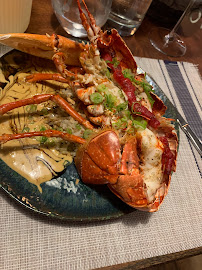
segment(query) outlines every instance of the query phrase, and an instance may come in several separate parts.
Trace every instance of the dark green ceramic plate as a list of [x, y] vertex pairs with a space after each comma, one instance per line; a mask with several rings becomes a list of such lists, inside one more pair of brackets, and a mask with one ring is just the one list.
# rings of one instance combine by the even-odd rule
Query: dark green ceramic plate
[[[24, 178], [9, 167], [0, 159], [0, 184], [3, 190], [24, 206], [39, 213], [61, 219], [75, 221], [86, 221], [105, 220], [119, 217], [135, 210], [125, 204], [109, 191], [109, 189], [105, 186], [88, 186], [82, 183], [82, 182], [73, 163], [67, 167], [65, 171], [58, 177], [42, 184], [42, 193], [39, 192], [37, 187], [29, 182]], [[23, 63], [29, 60], [30, 56], [20, 52], [12, 51], [2, 57], [0, 61], [4, 66], [7, 65], [6, 69], [13, 74], [17, 71], [15, 65], [8, 68], [8, 65], [5, 60], [5, 57], [14, 55], [14, 62], [23, 68]], [[149, 76], [147, 76], [148, 81], [151, 83], [156, 93], [164, 102], [168, 108], [165, 116], [171, 118], [176, 118], [174, 111], [171, 111], [169, 107], [169, 101], [163, 92]], [[176, 122], [176, 129], [179, 134], [179, 128]]]

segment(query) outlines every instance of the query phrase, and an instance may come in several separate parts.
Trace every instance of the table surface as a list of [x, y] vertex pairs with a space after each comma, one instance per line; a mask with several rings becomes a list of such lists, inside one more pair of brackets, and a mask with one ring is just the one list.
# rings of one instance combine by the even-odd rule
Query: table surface
[[[138, 30], [133, 36], [124, 38], [125, 42], [131, 50], [134, 56], [145, 57], [165, 60], [178, 61], [184, 61], [193, 63], [198, 65], [199, 71], [202, 76], [202, 59], [201, 48], [202, 32], [199, 27], [193, 33], [191, 36], [183, 36], [184, 40], [187, 46], [187, 50], [186, 54], [182, 57], [178, 58], [173, 58], [162, 54], [152, 47], [148, 38], [148, 34], [151, 28], [159, 26], [153, 23], [149, 17], [145, 17], [144, 21]], [[69, 37], [65, 31], [61, 27], [53, 11], [50, 0], [44, 0], [42, 6], [41, 1], [33, 0], [33, 5], [30, 23], [28, 28], [26, 32], [30, 33], [43, 34], [47, 33], [50, 34], [54, 33], [62, 35]], [[196, 248], [198, 249], [189, 250], [164, 256], [151, 258], [148, 260], [143, 260], [134, 262], [126, 263], [119, 265], [102, 268], [103, 269], [133, 269], [133, 267], [136, 269], [141, 269], [148, 266], [164, 262], [181, 258], [202, 253], [202, 248]], [[186, 21], [183, 26], [186, 27]], [[38, 18], [40, 13], [40, 19]]]
[[[151, 44], [148, 37], [148, 34], [152, 28], [158, 27], [159, 25], [154, 24], [150, 18], [146, 16], [137, 32], [132, 36], [123, 38], [128, 46], [132, 52], [134, 56], [145, 57], [157, 59], [176, 61], [184, 61], [193, 63], [198, 65], [199, 71], [202, 75], [202, 54], [201, 50], [202, 46], [202, 32], [199, 24], [190, 24], [186, 19], [182, 22], [181, 27], [181, 32], [185, 33], [183, 39], [187, 46], [187, 50], [185, 55], [181, 57], [169, 57], [156, 50]], [[26, 32], [31, 33], [42, 34], [47, 33], [51, 35], [53, 33], [59, 34], [71, 38], [71, 36], [66, 33], [60, 25], [53, 11], [51, 4], [51, 0], [44, 0], [42, 6], [40, 2], [41, 1], [33, 0], [33, 5], [30, 23], [28, 28]], [[188, 32], [189, 28], [192, 28]], [[39, 13], [40, 15], [40, 21], [39, 18]]]

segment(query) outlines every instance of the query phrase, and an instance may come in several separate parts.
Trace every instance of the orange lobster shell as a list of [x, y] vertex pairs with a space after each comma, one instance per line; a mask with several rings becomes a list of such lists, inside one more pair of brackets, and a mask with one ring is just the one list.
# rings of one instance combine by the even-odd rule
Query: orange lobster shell
[[[119, 198], [132, 207], [145, 211], [153, 212], [158, 210], [168, 190], [170, 184], [171, 174], [176, 169], [177, 147], [178, 142], [174, 127], [170, 124], [171, 120], [161, 117], [165, 113], [166, 107], [160, 99], [155, 95], [151, 93], [154, 103], [152, 110], [153, 114], [159, 123], [159, 127], [155, 130], [151, 128], [152, 133], [162, 154], [162, 177], [161, 183], [157, 189], [154, 197], [152, 201], [148, 199], [147, 188], [144, 179], [144, 175], [140, 169], [142, 160], [146, 160], [147, 157], [142, 157], [141, 147], [142, 139], [135, 134], [126, 136], [124, 139], [120, 139], [118, 132], [108, 128], [104, 129], [99, 132], [95, 132], [87, 141], [72, 135], [68, 135], [63, 132], [55, 131], [41, 131], [41, 132], [17, 134], [11, 135], [7, 134], [0, 136], [0, 142], [3, 143], [12, 139], [36, 136], [58, 136], [66, 140], [74, 141], [81, 144], [75, 159], [75, 163], [78, 170], [84, 183], [89, 184], [107, 184], [111, 191]], [[30, 54], [45, 58], [51, 59], [62, 53], [64, 60], [63, 70], [65, 65], [81, 66], [80, 56], [91, 48], [94, 53], [97, 49], [102, 55], [102, 52], [113, 50], [114, 54], [121, 58], [122, 66], [130, 69], [136, 76], [137, 65], [131, 52], [123, 40], [115, 29], [110, 30], [103, 33], [94, 23], [94, 19], [83, 1], [89, 17], [90, 24], [81, 9], [79, 1], [77, 1], [81, 17], [82, 22], [92, 43], [91, 45], [86, 45], [72, 41], [62, 36], [52, 35], [12, 34], [0, 34], [0, 42], [4, 44]], [[0, 116], [18, 106], [24, 106], [28, 104], [39, 104], [43, 99], [52, 100], [62, 107], [63, 109], [82, 124], [88, 128], [93, 129], [93, 126], [69, 106], [66, 101], [57, 96], [49, 95], [43, 95], [43, 97], [38, 96], [16, 103], [0, 105]], [[164, 166], [171, 156], [172, 162], [169, 169], [166, 173]], [[53, 74], [51, 77], [62, 81], [61, 75]], [[166, 143], [161, 143], [160, 136], [163, 134], [166, 138]], [[37, 76], [35, 80], [46, 78], [49, 79], [51, 75], [43, 76], [44, 77]], [[63, 74], [60, 67], [58, 70]], [[95, 36], [91, 36], [92, 31]], [[88, 30], [92, 27], [91, 31]]]

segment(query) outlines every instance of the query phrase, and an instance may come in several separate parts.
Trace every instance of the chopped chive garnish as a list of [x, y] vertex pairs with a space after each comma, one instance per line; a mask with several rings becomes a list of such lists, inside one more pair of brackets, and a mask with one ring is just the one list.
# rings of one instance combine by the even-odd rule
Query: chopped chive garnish
[[48, 139], [48, 138], [44, 136], [39, 136], [41, 137], [36, 137], [36, 140], [40, 142], [40, 144], [44, 144]]
[[125, 110], [120, 113], [124, 116], [122, 117], [126, 117], [127, 119], [131, 119], [132, 118], [131, 113], [129, 110]]
[[112, 127], [116, 129], [120, 129], [122, 124], [122, 121], [119, 119], [117, 122], [113, 123], [112, 122]]
[[30, 113], [36, 112], [37, 108], [37, 105], [33, 104], [29, 105], [26, 106], [26, 111]]
[[89, 129], [86, 129], [83, 134], [83, 138], [86, 139], [91, 135], [93, 131]]
[[28, 127], [24, 127], [22, 131], [22, 133], [25, 133], [30, 131], [30, 128]]
[[128, 102], [123, 102], [125, 103], [120, 103], [117, 107], [116, 105], [116, 110], [119, 112], [125, 110], [127, 108], [128, 104]]
[[117, 99], [115, 95], [109, 94], [107, 95], [106, 93], [105, 98], [105, 106], [110, 109], [112, 109], [115, 105], [115, 104], [117, 101]]
[[126, 131], [128, 132], [126, 133], [131, 134], [135, 132], [134, 128], [131, 128]]
[[46, 115], [48, 114], [48, 110], [45, 108], [43, 108], [40, 112], [41, 114]]
[[108, 87], [106, 85], [102, 84], [101, 84], [97, 86], [97, 90], [100, 92], [102, 92], [106, 93], [108, 91]]
[[90, 96], [90, 100], [95, 104], [99, 104], [103, 102], [104, 98], [100, 93], [94, 92], [96, 93], [92, 93]]
[[115, 68], [119, 66], [118, 65], [121, 63], [117, 60], [116, 56], [114, 59], [113, 57], [112, 64], [113, 64]]
[[[124, 69], [123, 72], [122, 72], [125, 78], [129, 78], [132, 82], [137, 84], [143, 87], [144, 91], [146, 94], [151, 105], [152, 107], [154, 102], [154, 101], [151, 96], [150, 94], [151, 90], [153, 93], [154, 89], [153, 91], [152, 87], [147, 81], [141, 80], [140, 81], [135, 79], [134, 75], [130, 69]], [[144, 78], [145, 80], [146, 74], [145, 72]]]
[[108, 69], [104, 69], [103, 72], [105, 76], [106, 74], [106, 76], [109, 80], [111, 78], [111, 74], [109, 70]]
[[128, 120], [128, 119], [125, 115], [122, 119], [121, 117], [121, 121], [123, 122], [127, 122]]
[[80, 124], [76, 124], [76, 129], [81, 130], [81, 125]]
[[44, 144], [48, 139], [47, 137], [43, 136], [41, 137], [40, 138], [40, 143]]
[[43, 125], [40, 129], [40, 131], [45, 131], [46, 129]]
[[72, 134], [72, 132], [71, 128], [67, 128], [66, 131], [68, 134]]
[[133, 126], [137, 129], [146, 129], [147, 125], [147, 121], [145, 120], [141, 117], [136, 117], [134, 121], [133, 119]]
[[57, 130], [63, 132], [64, 131], [62, 127], [58, 127]]

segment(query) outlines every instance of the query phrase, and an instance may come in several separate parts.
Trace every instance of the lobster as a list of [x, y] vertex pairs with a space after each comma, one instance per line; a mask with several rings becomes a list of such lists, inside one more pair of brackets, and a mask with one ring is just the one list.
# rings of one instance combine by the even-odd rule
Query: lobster
[[[0, 105], [0, 116], [16, 108], [30, 104], [38, 104], [51, 100], [63, 109], [77, 121], [86, 128], [92, 130], [92, 134], [86, 139], [57, 130], [51, 130], [28, 132], [17, 134], [4, 134], [0, 136], [0, 144], [11, 140], [35, 136], [57, 137], [80, 144], [75, 159], [75, 164], [83, 182], [87, 184], [107, 184], [110, 190], [123, 201], [132, 207], [145, 211], [154, 212], [158, 210], [166, 195], [170, 184], [172, 172], [176, 170], [176, 165], [178, 138], [170, 119], [162, 117], [167, 108], [163, 103], [152, 91], [143, 74], [137, 74], [137, 65], [131, 52], [115, 29], [108, 30], [104, 32], [97, 26], [93, 17], [88, 10], [84, 0], [82, 1], [87, 13], [88, 17], [83, 13], [79, 0], [77, 2], [82, 23], [87, 32], [90, 44], [77, 43], [61, 36], [55, 35], [12, 34], [0, 35], [0, 42], [14, 48], [33, 55], [53, 60], [58, 72], [53, 74], [35, 73], [26, 78], [27, 82], [31, 83], [43, 80], [54, 80], [68, 83], [77, 96], [85, 105], [84, 110], [89, 121], [83, 117], [63, 98], [59, 95], [49, 94], [35, 95], [30, 98]], [[104, 103], [110, 95], [106, 95], [106, 87], [112, 84], [121, 91], [121, 96], [126, 102], [116, 101], [116, 107], [106, 107]], [[147, 125], [142, 127], [133, 126], [132, 132], [126, 132], [137, 119]], [[130, 116], [121, 118], [120, 113], [127, 107]], [[117, 123], [121, 123], [119, 118], [124, 119], [125, 126], [121, 128]], [[91, 78], [93, 73], [97, 74], [96, 79], [92, 82]], [[111, 103], [115, 102], [112, 97]]]

